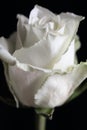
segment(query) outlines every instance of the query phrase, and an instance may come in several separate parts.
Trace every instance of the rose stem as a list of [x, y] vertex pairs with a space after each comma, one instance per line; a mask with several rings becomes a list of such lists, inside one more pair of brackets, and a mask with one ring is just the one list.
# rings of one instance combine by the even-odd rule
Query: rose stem
[[35, 127], [37, 128], [34, 130], [45, 130], [46, 126], [46, 117], [42, 116], [38, 114], [36, 114], [36, 123], [35, 121], [36, 125]]

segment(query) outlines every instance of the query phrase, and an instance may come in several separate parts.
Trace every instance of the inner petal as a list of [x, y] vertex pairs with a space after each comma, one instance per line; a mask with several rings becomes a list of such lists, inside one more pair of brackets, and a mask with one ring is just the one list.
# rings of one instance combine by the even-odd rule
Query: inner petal
[[75, 49], [74, 44], [75, 40], [74, 39], [71, 43], [70, 47], [69, 47], [67, 52], [63, 55], [62, 56], [60, 60], [54, 65], [53, 69], [56, 70], [54, 69], [59, 69], [64, 72], [64, 71], [68, 71], [66, 70], [74, 65], [75, 57]]

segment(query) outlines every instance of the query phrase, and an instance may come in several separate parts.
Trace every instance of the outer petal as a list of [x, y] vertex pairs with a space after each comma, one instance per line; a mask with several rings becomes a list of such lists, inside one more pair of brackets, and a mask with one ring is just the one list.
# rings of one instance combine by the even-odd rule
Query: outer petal
[[15, 64], [16, 62], [15, 56], [14, 58], [11, 54], [15, 51], [15, 43], [16, 37], [16, 33], [12, 34], [14, 35], [10, 35], [12, 36], [8, 39], [7, 39], [3, 37], [0, 38], [0, 58], [1, 60], [10, 64]]
[[[76, 32], [78, 28], [75, 27], [79, 24], [79, 21], [83, 20], [85, 17], [77, 15], [73, 13], [65, 12], [67, 13], [61, 13], [58, 15], [57, 16], [57, 22], [59, 23], [60, 27], [64, 25], [67, 25], [67, 29], [71, 31], [73, 31], [74, 28], [76, 28]], [[71, 27], [71, 25], [72, 25], [72, 26]]]
[[33, 68], [33, 66], [28, 66], [27, 71], [25, 68], [23, 71], [23, 67], [27, 66], [28, 65], [23, 66], [25, 65], [22, 66], [20, 62], [19, 65], [20, 63], [20, 67], [18, 64], [17, 62], [17, 66], [9, 66], [8, 69], [8, 76], [6, 72], [8, 82], [10, 89], [10, 91], [11, 89], [14, 96], [15, 94], [15, 98], [16, 96], [18, 100], [19, 98], [19, 101], [25, 105], [30, 106], [35, 106], [34, 100], [34, 96], [37, 90], [38, 89], [40, 88], [44, 80], [48, 75], [51, 72], [47, 71], [49, 72], [46, 71], [46, 72], [43, 70], [38, 70], [38, 68]]
[[83, 81], [84, 80], [87, 78], [87, 61], [86, 63], [82, 63], [73, 68], [73, 70], [69, 73], [61, 75], [56, 73], [56, 74], [53, 75], [48, 77], [48, 78], [44, 85], [38, 90], [36, 95], [35, 96], [35, 100], [36, 100], [35, 102], [38, 106], [43, 107], [50, 107], [52, 108], [56, 106], [60, 106], [61, 105], [65, 103], [63, 102], [66, 102], [68, 98], [72, 95], [74, 91]]

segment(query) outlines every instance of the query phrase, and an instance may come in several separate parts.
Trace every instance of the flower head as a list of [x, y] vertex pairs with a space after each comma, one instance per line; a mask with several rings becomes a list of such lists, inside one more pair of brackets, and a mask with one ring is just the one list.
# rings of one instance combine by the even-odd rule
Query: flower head
[[64, 104], [74, 92], [79, 85], [87, 78], [87, 62], [82, 62], [79, 64], [77, 64], [77, 60], [76, 51], [79, 49], [80, 45], [79, 37], [77, 36], [77, 32], [79, 25], [80, 21], [84, 19], [84, 17], [76, 15], [72, 13], [62, 13], [58, 15], [57, 15], [46, 9], [37, 5], [36, 5], [32, 11], [30, 12], [29, 19], [26, 17], [22, 15], [17, 15], [18, 20], [17, 27], [17, 32], [11, 35], [11, 37], [7, 39], [2, 37], [1, 39], [0, 37], [0, 57], [4, 64], [5, 72], [6, 79], [10, 90], [15, 98], [23, 104], [27, 106], [40, 107], [52, 108]]

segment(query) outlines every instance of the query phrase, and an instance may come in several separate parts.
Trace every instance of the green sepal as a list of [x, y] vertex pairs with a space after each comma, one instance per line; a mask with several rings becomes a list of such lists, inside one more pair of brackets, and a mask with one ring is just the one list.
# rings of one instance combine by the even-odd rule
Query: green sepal
[[46, 117], [47, 118], [51, 120], [53, 116], [54, 110], [54, 108], [35, 108], [35, 111], [36, 113]]
[[75, 91], [68, 100], [67, 103], [68, 103], [73, 100], [79, 96], [85, 91], [87, 90], [87, 79], [82, 83], [81, 84]]

